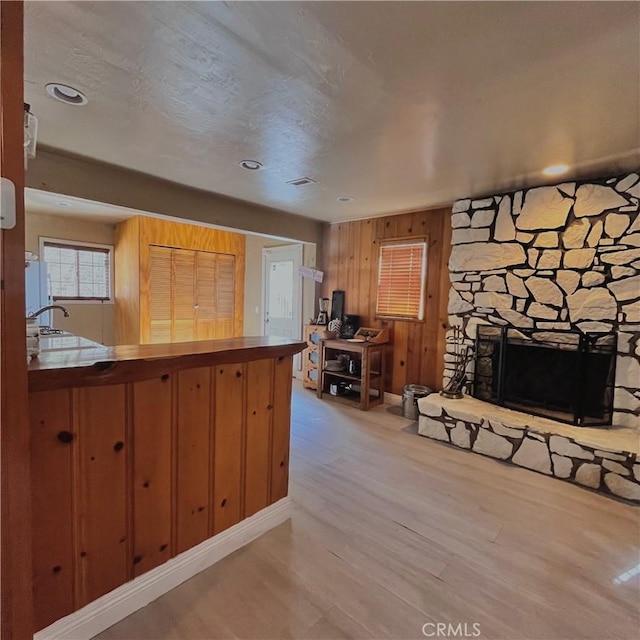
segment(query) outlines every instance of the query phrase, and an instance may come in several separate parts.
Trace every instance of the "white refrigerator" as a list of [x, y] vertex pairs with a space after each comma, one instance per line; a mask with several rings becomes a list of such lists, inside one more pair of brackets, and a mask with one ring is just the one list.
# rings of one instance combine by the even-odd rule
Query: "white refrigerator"
[[[45, 306], [51, 304], [48, 288], [47, 269], [47, 264], [30, 258], [25, 260], [26, 314], [27, 316]], [[39, 316], [39, 326], [51, 326], [51, 311], [47, 311]]]

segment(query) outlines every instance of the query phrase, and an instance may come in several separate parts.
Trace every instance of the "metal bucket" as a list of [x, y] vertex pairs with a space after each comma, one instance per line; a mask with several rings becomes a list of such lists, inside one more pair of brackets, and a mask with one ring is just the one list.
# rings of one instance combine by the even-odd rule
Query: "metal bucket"
[[402, 400], [402, 413], [404, 418], [411, 420], [418, 420], [419, 414], [417, 403], [418, 399], [426, 396], [433, 392], [433, 390], [426, 386], [413, 384], [404, 385]]

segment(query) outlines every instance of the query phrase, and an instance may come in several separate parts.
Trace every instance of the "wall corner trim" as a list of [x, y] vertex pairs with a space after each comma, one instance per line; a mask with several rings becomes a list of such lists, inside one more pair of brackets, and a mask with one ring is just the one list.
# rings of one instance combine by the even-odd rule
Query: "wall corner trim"
[[292, 510], [291, 498], [286, 497], [221, 533], [182, 553], [156, 568], [115, 589], [75, 612], [59, 620], [34, 634], [34, 640], [88, 640], [150, 603], [197, 574], [290, 518]]

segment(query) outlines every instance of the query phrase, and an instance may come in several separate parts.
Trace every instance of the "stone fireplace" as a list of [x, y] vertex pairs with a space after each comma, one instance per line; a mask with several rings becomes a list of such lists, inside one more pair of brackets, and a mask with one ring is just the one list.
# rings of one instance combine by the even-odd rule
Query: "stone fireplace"
[[[515, 335], [514, 350], [497, 355], [474, 380], [474, 360], [468, 364], [469, 394], [460, 400], [450, 400], [434, 394], [420, 400], [419, 434], [600, 491], [640, 503], [640, 176], [635, 173], [601, 180], [562, 183], [483, 198], [457, 200], [452, 209], [452, 250], [450, 259], [449, 332], [445, 360], [444, 385], [451, 379], [458, 355], [466, 346], [475, 347], [479, 326], [481, 334]], [[549, 366], [563, 368], [577, 367], [586, 385], [581, 397], [565, 398], [577, 387], [557, 378], [554, 385], [538, 379]], [[564, 418], [504, 401], [505, 394], [528, 396], [536, 405], [570, 413], [583, 412], [581, 420]], [[498, 390], [494, 369], [501, 358], [511, 357], [511, 370], [523, 374]], [[531, 350], [534, 341], [556, 345], [556, 355]], [[562, 340], [587, 341], [574, 351], [558, 345]], [[490, 395], [501, 393], [503, 399], [483, 398], [478, 389]], [[586, 348], [588, 361], [578, 352]], [[541, 367], [535, 375], [530, 372], [533, 366]], [[585, 410], [592, 420], [584, 420]]]
[[[453, 205], [450, 271], [449, 324], [463, 328], [467, 344], [474, 345], [478, 324], [550, 331], [575, 329], [581, 332], [616, 333], [618, 345], [615, 381], [613, 424], [640, 429], [640, 219], [639, 215], [640, 175], [633, 174], [599, 181], [563, 183], [475, 200], [460, 200]], [[445, 384], [453, 368], [454, 355], [445, 356]]]

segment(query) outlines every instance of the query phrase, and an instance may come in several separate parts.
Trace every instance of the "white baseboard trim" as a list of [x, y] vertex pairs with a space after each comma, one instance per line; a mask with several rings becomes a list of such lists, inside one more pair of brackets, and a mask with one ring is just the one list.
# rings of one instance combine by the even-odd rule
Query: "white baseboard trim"
[[395, 405], [401, 405], [402, 403], [402, 395], [395, 394], [390, 392], [385, 392], [385, 402], [386, 404]]
[[34, 634], [34, 640], [88, 640], [146, 605], [266, 532], [290, 518], [292, 510], [291, 500], [287, 497], [235, 525], [229, 529], [178, 555], [165, 563], [104, 595], [91, 603]]

